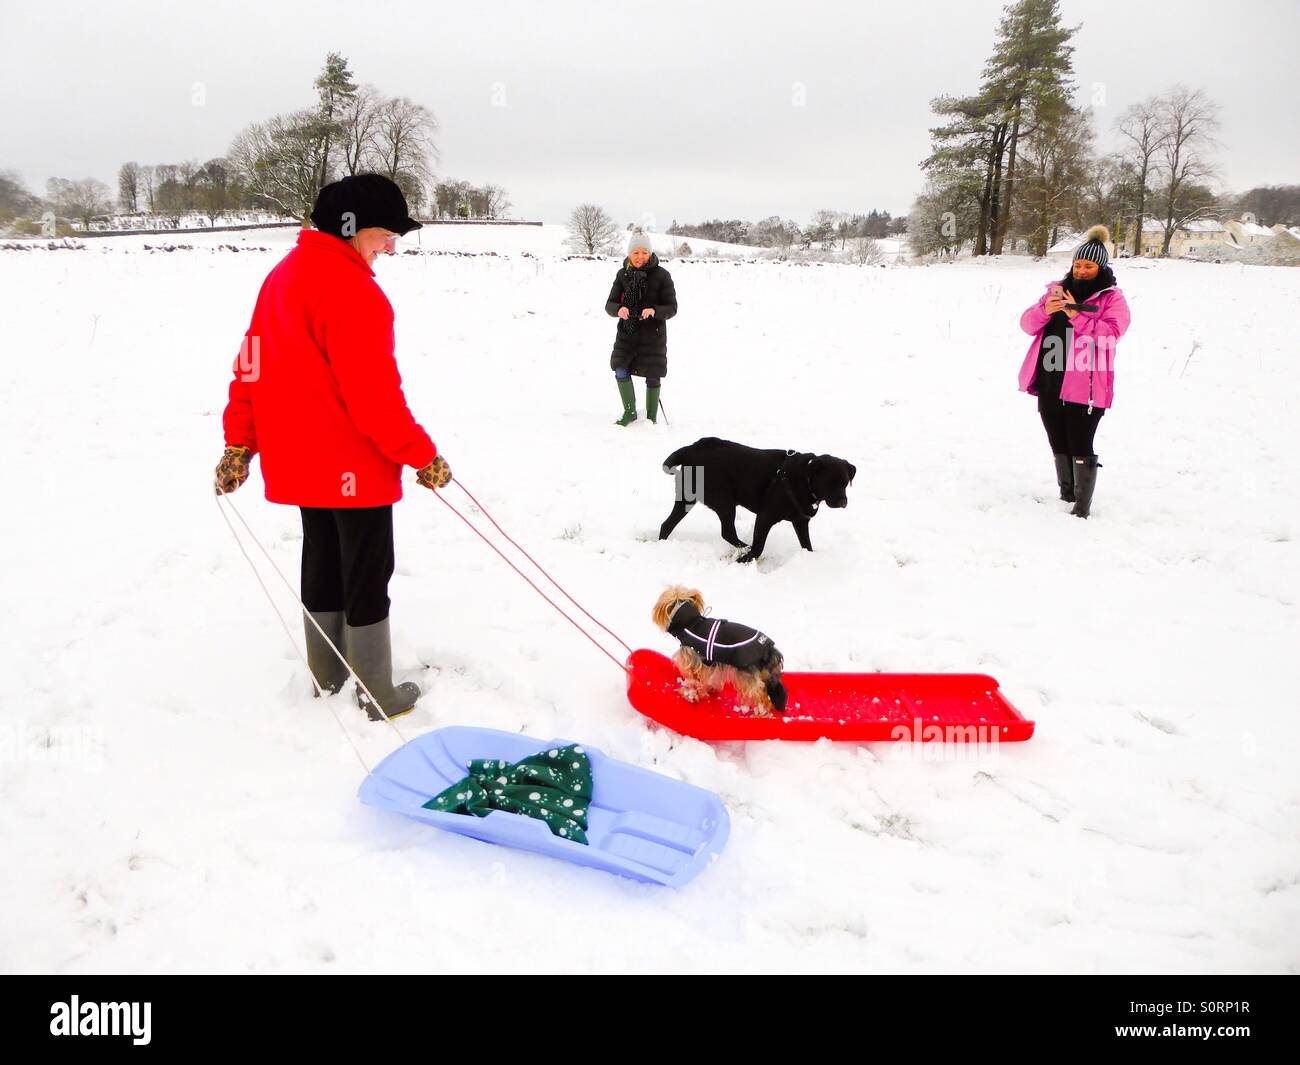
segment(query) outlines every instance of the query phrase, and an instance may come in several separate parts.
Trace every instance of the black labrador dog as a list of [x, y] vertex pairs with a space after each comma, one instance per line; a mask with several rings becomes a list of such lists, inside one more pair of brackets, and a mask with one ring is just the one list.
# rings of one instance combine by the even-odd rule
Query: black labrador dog
[[835, 509], [847, 506], [847, 489], [856, 475], [856, 466], [838, 457], [772, 449], [758, 449], [716, 438], [703, 438], [672, 453], [665, 461], [663, 469], [677, 478], [675, 507], [661, 526], [659, 539], [667, 539], [689, 510], [700, 500], [720, 517], [722, 538], [737, 548], [747, 547], [737, 536], [735, 519], [737, 505], [756, 513], [752, 545], [737, 561], [750, 562], [762, 554], [770, 528], [782, 521], [792, 521], [801, 547], [812, 551], [808, 524], [822, 502]]

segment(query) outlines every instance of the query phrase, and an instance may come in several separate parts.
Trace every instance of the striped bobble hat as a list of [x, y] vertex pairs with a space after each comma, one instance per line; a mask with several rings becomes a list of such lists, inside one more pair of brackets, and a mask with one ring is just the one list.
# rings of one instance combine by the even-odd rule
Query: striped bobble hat
[[1103, 225], [1098, 224], [1090, 228], [1084, 236], [1084, 241], [1076, 250], [1073, 256], [1073, 260], [1085, 259], [1095, 263], [1101, 268], [1105, 268], [1108, 262], [1109, 257], [1106, 246], [1110, 239], [1108, 229]]

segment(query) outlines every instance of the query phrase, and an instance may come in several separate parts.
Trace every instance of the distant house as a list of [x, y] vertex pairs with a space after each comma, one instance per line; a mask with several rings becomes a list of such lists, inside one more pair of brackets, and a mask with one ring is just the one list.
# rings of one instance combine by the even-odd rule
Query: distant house
[[1224, 223], [1225, 227], [1234, 239], [1239, 247], [1250, 247], [1265, 244], [1273, 240], [1275, 236], [1274, 230], [1251, 221], [1237, 221], [1231, 220]]
[[1300, 241], [1300, 226], [1288, 226], [1281, 223], [1278, 223], [1271, 227], [1271, 232], [1276, 235], [1287, 235]]
[[[1203, 256], [1224, 248], [1233, 248], [1239, 246], [1225, 225], [1215, 220], [1207, 219], [1189, 220], [1176, 228], [1170, 240], [1169, 253], [1170, 257], [1179, 257], [1188, 255]], [[1142, 226], [1142, 253], [1144, 257], [1159, 257], [1162, 253], [1165, 230], [1163, 223], [1149, 218]], [[1125, 235], [1124, 248], [1131, 255], [1134, 247], [1135, 227], [1130, 225]]]

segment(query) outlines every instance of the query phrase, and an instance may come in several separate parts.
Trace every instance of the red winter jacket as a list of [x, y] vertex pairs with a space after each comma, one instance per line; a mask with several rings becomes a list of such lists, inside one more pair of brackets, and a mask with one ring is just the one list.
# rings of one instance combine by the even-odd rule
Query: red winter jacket
[[436, 457], [435, 445], [407, 408], [394, 355], [393, 310], [365, 260], [345, 240], [317, 231], [303, 230], [294, 249], [268, 275], [260, 291], [243, 347], [237, 358], [223, 420], [226, 445], [245, 445], [260, 455], [267, 501], [298, 506], [357, 508], [391, 504], [402, 498], [401, 467], [422, 468]]

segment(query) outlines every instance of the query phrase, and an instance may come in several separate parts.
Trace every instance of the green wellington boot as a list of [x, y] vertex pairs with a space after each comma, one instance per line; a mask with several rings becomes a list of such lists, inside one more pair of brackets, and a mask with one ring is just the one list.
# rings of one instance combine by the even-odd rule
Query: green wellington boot
[[660, 387], [648, 387], [646, 391], [647, 413], [648, 420], [652, 423], [656, 423], [661, 389]]
[[630, 378], [625, 380], [615, 378], [623, 405], [623, 415], [615, 424], [625, 427], [637, 419], [634, 386]]

